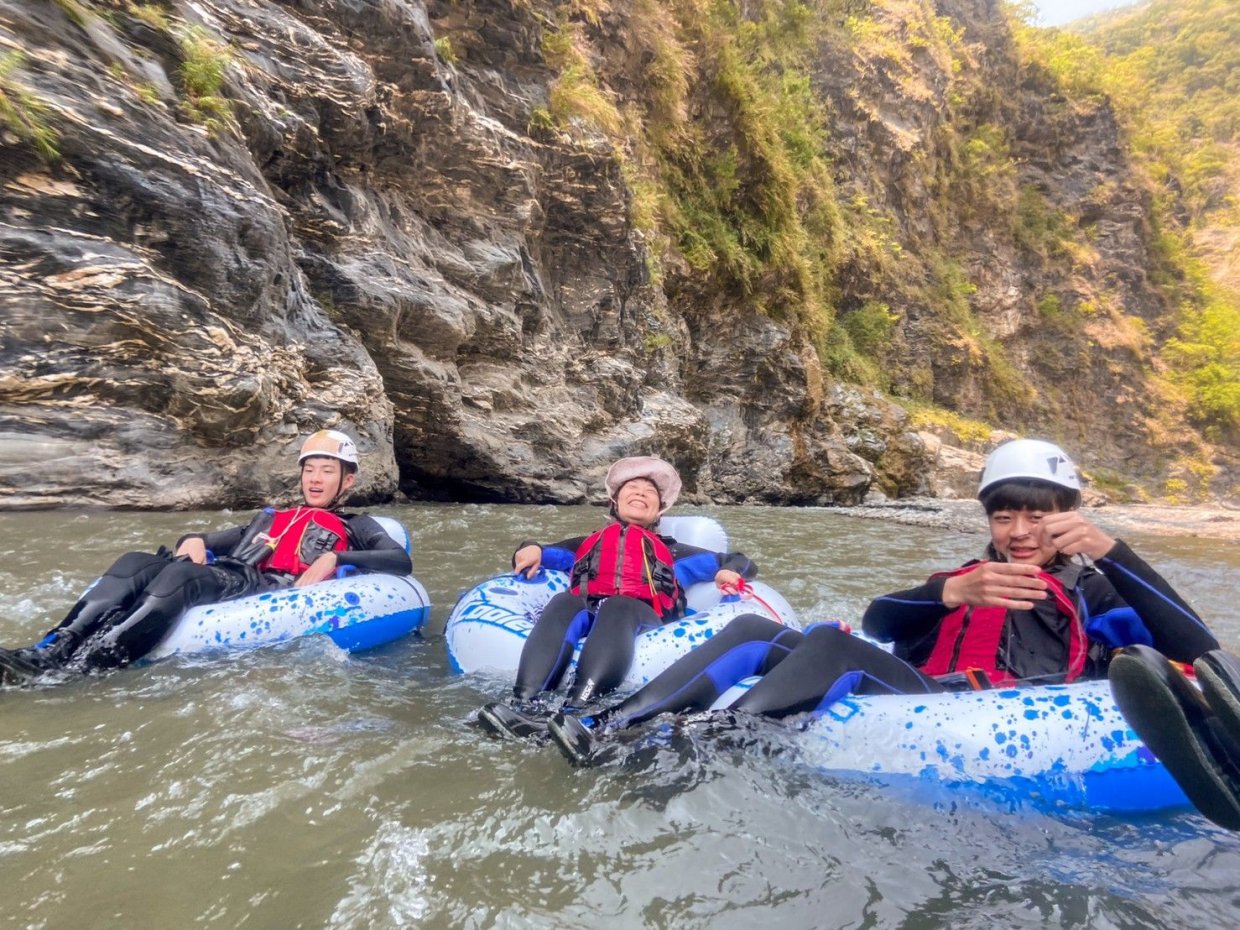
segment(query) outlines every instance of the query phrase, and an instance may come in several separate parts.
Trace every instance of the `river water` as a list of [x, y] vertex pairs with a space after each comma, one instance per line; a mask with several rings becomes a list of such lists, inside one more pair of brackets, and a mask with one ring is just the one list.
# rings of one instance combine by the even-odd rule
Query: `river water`
[[[1240, 913], [1240, 840], [1190, 813], [1135, 819], [1040, 811], [1022, 804], [970, 796], [912, 796], [866, 781], [827, 776], [798, 761], [795, 737], [771, 725], [757, 744], [689, 732], [600, 769], [572, 770], [553, 749], [489, 740], [469, 723], [474, 708], [504, 693], [506, 682], [451, 675], [440, 631], [459, 591], [503, 568], [517, 540], [584, 534], [602, 514], [589, 508], [421, 505], [389, 509], [415, 531], [415, 572], [431, 593], [435, 613], [425, 636], [350, 658], [325, 641], [306, 640], [246, 653], [177, 659], [62, 685], [0, 693], [0, 927], [750, 928], [767, 923], [789, 928], [1233, 928]], [[981, 551], [983, 536], [853, 518], [822, 509], [706, 508], [804, 617], [857, 619], [871, 595], [909, 585]], [[56, 512], [0, 515], [0, 643], [28, 643], [57, 621], [82, 587], [121, 551], [172, 542], [184, 528], [213, 528], [244, 521], [249, 514], [206, 513], [167, 515]], [[1240, 546], [1203, 539], [1129, 536], [1128, 540], [1184, 593], [1229, 643], [1240, 642], [1240, 620], [1232, 612], [1240, 578]]]

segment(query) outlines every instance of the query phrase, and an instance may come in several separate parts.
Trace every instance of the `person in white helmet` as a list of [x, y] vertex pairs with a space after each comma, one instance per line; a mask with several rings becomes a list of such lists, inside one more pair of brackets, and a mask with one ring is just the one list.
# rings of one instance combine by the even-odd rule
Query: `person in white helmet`
[[53, 669], [97, 670], [122, 666], [139, 659], [156, 646], [179, 616], [188, 608], [291, 585], [304, 586], [332, 577], [340, 566], [350, 565], [362, 571], [409, 575], [412, 566], [407, 552], [371, 517], [338, 513], [337, 508], [356, 480], [359, 465], [356, 447], [348, 435], [336, 430], [320, 430], [305, 440], [298, 455], [302, 504], [290, 509], [264, 508], [246, 525], [208, 533], [191, 533], [180, 538], [173, 553], [130, 552], [120, 557], [71, 609], [62, 622], [35, 645], [17, 650], [0, 649], [0, 683], [23, 683]]
[[531, 577], [542, 567], [570, 572], [570, 589], [553, 597], [537, 620], [522, 650], [513, 694], [515, 705], [492, 703], [480, 710], [479, 721], [488, 729], [501, 736], [529, 736], [546, 730], [546, 716], [532, 703], [541, 693], [555, 689], [563, 679], [578, 642], [584, 641], [566, 706], [579, 708], [618, 687], [633, 661], [637, 634], [685, 615], [684, 589], [695, 582], [712, 581], [726, 592], [735, 593], [738, 581], [754, 577], [757, 567], [741, 553], [717, 553], [684, 544], [657, 534], [658, 519], [676, 502], [683, 483], [673, 466], [658, 457], [640, 456], [620, 459], [611, 466], [605, 479], [611, 522], [593, 534], [544, 546], [530, 540], [522, 543], [513, 556], [513, 570]]
[[623, 703], [587, 719], [559, 715], [549, 725], [554, 739], [571, 761], [589, 760], [597, 733], [631, 725], [669, 711], [705, 710], [731, 685], [754, 674], [764, 677], [733, 705], [733, 710], [776, 717], [821, 712], [845, 694], [933, 693], [948, 690], [1104, 677], [1115, 649], [1142, 642], [1179, 661], [1190, 662], [1219, 645], [1203, 622], [1170, 585], [1123, 543], [1110, 537], [1080, 513], [1080, 481], [1074, 465], [1060, 447], [1026, 438], [1002, 445], [988, 457], [978, 491], [991, 534], [983, 558], [935, 575], [920, 586], [875, 598], [864, 613], [863, 629], [872, 639], [893, 644], [891, 654], [831, 624], [814, 625], [802, 634], [754, 615], [739, 616], [714, 638], [687, 654]]

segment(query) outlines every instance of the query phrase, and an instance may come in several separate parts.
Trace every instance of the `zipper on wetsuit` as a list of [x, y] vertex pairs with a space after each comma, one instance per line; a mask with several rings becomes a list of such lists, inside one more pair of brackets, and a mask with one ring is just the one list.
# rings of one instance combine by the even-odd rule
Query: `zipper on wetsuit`
[[962, 617], [960, 629], [954, 642], [952, 654], [947, 672], [953, 672], [956, 670], [963, 643], [972, 614], [973, 607], [969, 606]]
[[624, 557], [627, 535], [631, 527], [622, 524], [622, 527], [614, 572], [614, 583], [613, 590], [618, 594], [622, 592], [622, 588]]

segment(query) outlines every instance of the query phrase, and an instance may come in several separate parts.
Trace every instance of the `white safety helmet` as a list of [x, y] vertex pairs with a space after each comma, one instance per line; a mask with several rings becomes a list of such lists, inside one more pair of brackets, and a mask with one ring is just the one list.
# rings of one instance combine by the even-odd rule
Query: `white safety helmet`
[[1022, 478], [1040, 480], [1080, 493], [1081, 483], [1075, 465], [1062, 449], [1049, 442], [1033, 439], [1019, 439], [1005, 443], [993, 451], [987, 459], [984, 467], [978, 492], [979, 497], [990, 487], [1002, 481]]
[[302, 446], [298, 459], [299, 466], [307, 458], [319, 456], [333, 458], [357, 468], [359, 463], [356, 445], [349, 436], [339, 430], [319, 430], [306, 439]]
[[629, 481], [638, 478], [644, 478], [654, 484], [658, 492], [660, 501], [660, 516], [668, 510], [676, 501], [682, 487], [682, 482], [676, 470], [672, 465], [660, 458], [647, 456], [621, 458], [608, 469], [605, 482], [609, 499], [614, 501], [621, 487]]

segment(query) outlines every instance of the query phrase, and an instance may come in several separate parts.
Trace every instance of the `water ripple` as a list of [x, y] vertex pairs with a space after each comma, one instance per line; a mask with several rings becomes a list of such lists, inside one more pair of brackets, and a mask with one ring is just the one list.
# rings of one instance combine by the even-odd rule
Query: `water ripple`
[[[440, 630], [454, 597], [474, 580], [504, 569], [516, 542], [529, 535], [551, 540], [585, 532], [601, 512], [583, 508], [423, 505], [399, 510], [415, 531], [415, 563], [436, 604], [428, 635], [352, 658], [322, 639], [232, 655], [199, 656], [0, 695], [5, 724], [0, 734], [0, 876], [8, 893], [6, 916], [15, 926], [325, 926], [335, 928], [750, 928], [768, 922], [791, 928], [1208, 928], [1233, 926], [1240, 893], [1240, 841], [1192, 814], [1137, 820], [1053, 812], [984, 796], [901, 791], [871, 781], [823, 775], [801, 757], [795, 733], [770, 723], [730, 729], [707, 720], [659, 721], [624, 741], [606, 766], [575, 771], [550, 747], [491, 740], [469, 722], [479, 704], [505, 694], [507, 680], [449, 674]], [[857, 619], [872, 594], [915, 583], [931, 570], [977, 553], [982, 537], [856, 520], [814, 509], [710, 508], [804, 617]], [[0, 642], [30, 641], [58, 619], [79, 589], [121, 549], [174, 540], [184, 526], [215, 527], [237, 518], [219, 514], [141, 515], [0, 515], [0, 540], [44, 539], [48, 553], [0, 542], [0, 594], [9, 606], [0, 620]], [[1215, 546], [1139, 540], [1141, 550], [1234, 639], [1240, 626], [1230, 610], [1240, 555]], [[77, 553], [72, 564], [51, 557], [56, 547]]]

